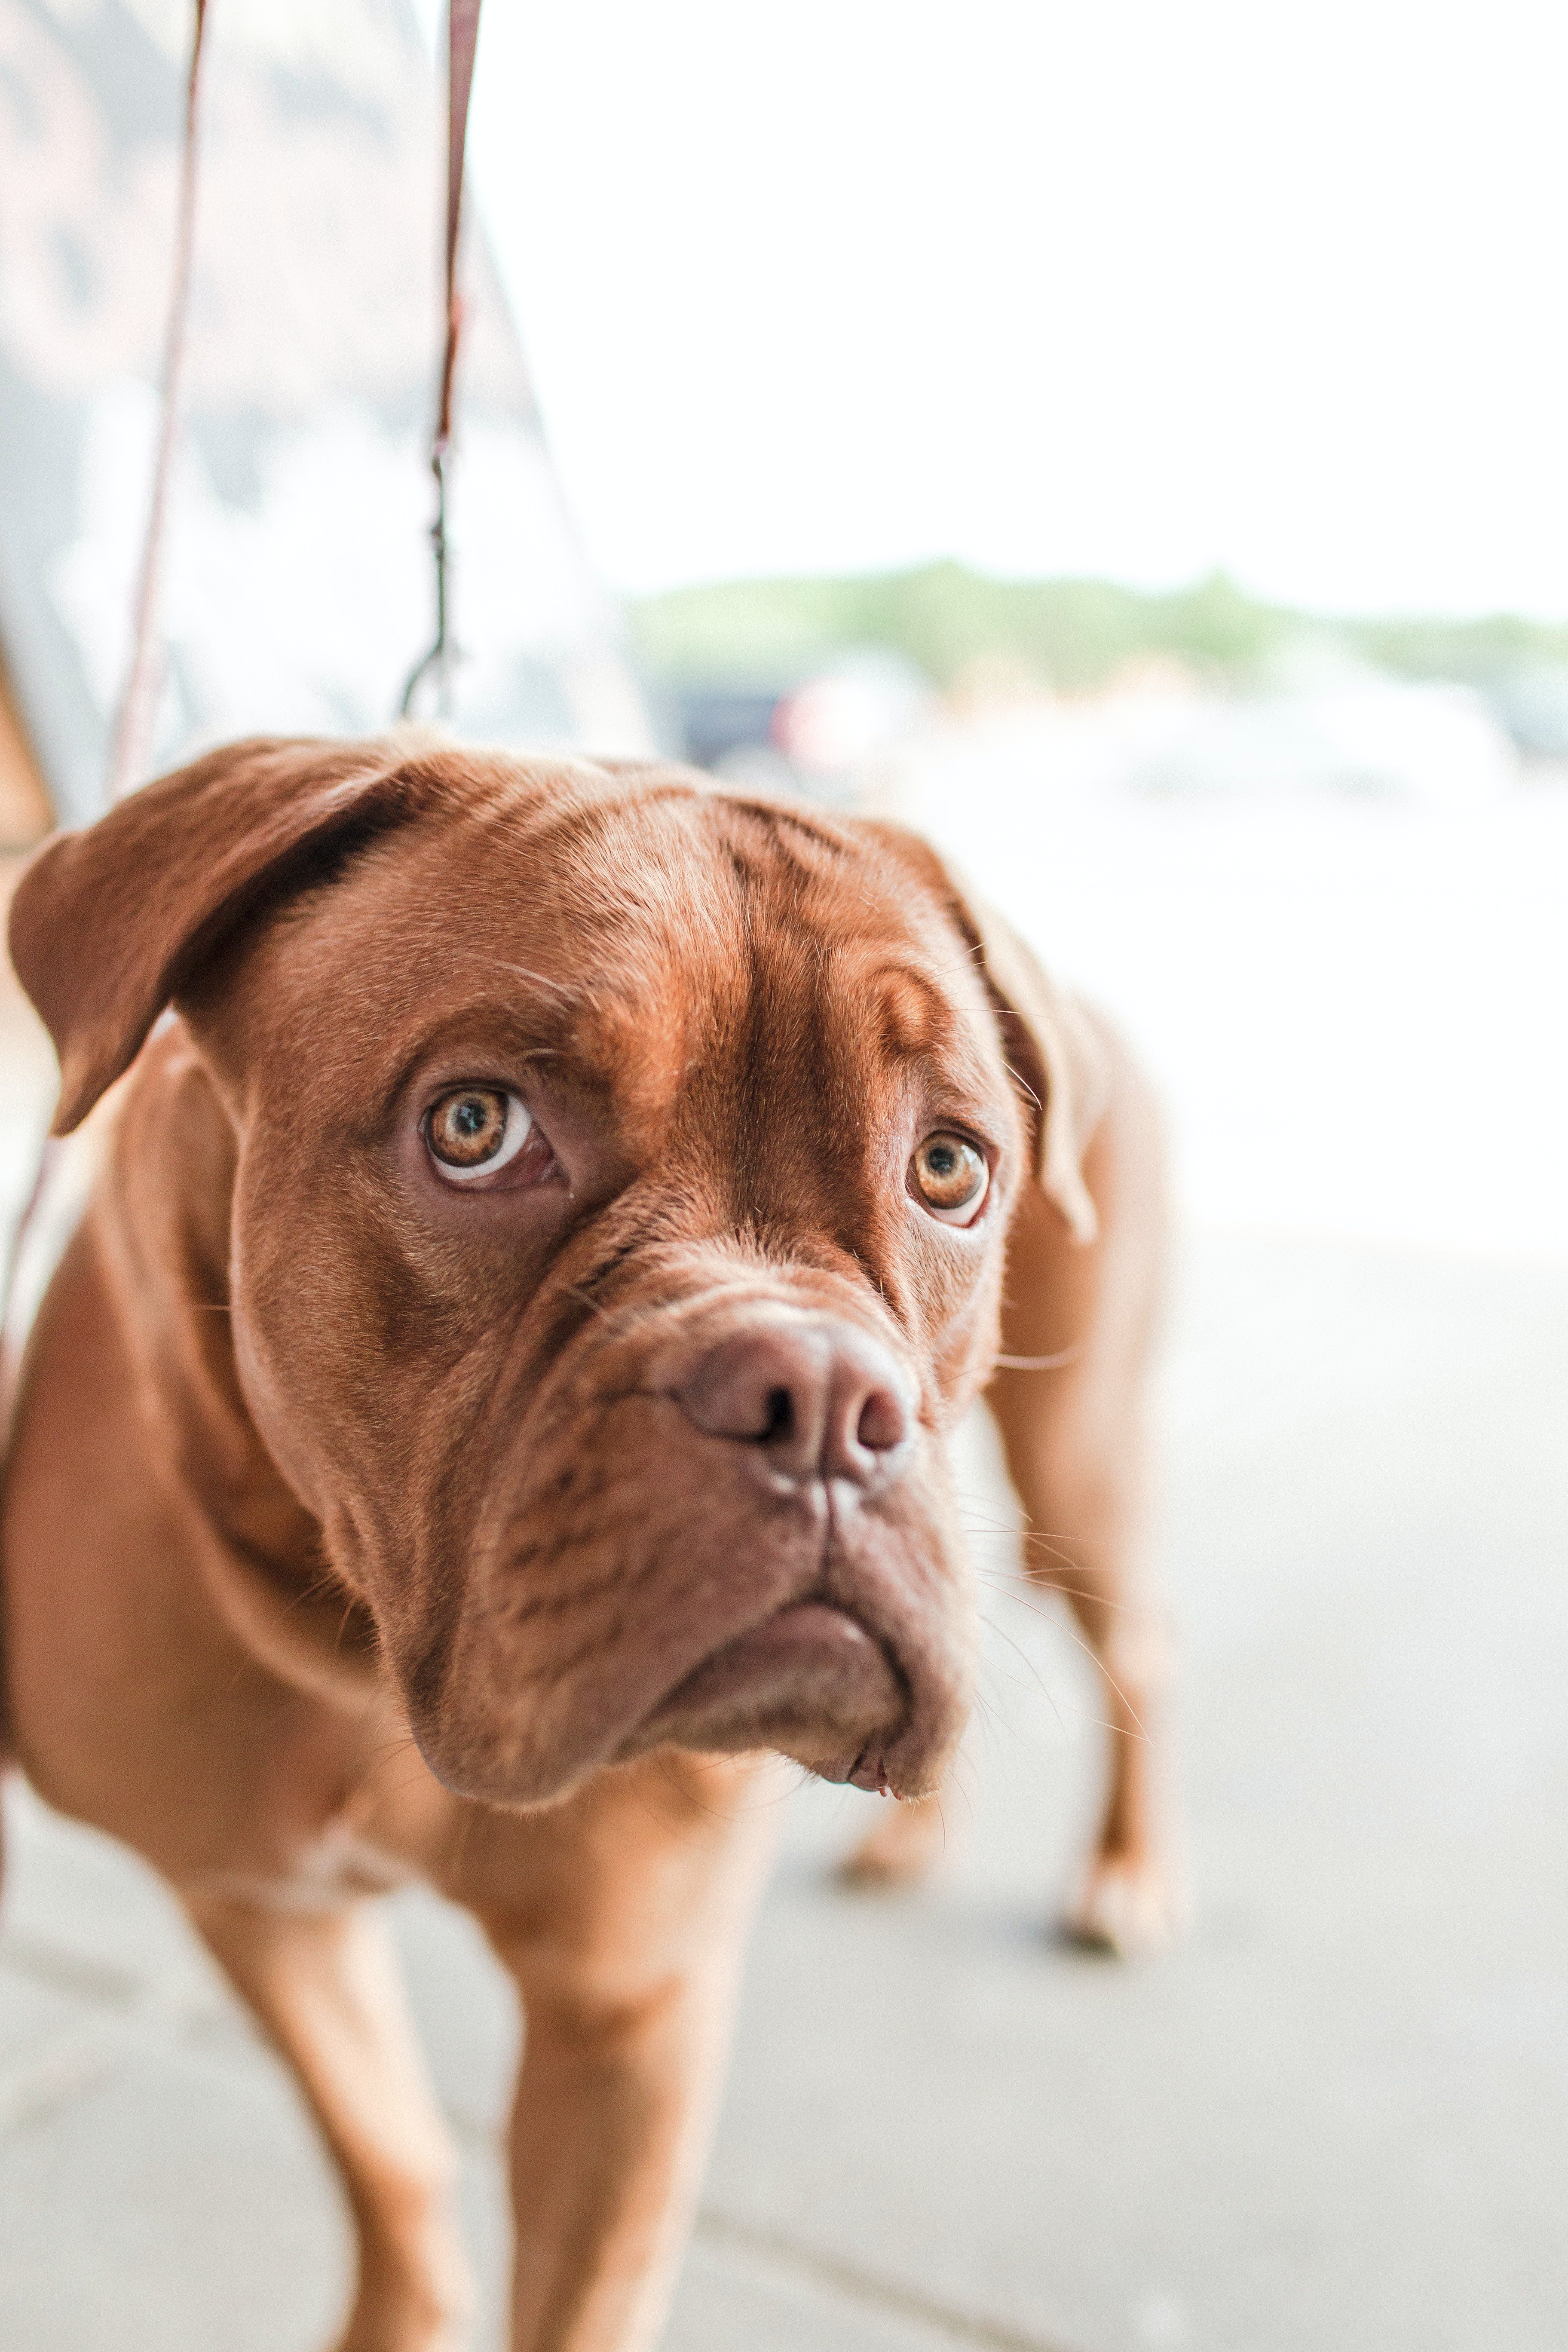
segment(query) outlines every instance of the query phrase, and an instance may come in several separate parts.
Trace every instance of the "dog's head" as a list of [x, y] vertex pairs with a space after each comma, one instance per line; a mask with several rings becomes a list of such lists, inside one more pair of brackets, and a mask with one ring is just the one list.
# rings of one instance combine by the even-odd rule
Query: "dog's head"
[[1006, 1225], [1023, 1185], [1042, 1181], [1071, 1220], [1089, 1215], [1076, 1173], [1072, 1055], [1015, 943], [983, 935], [931, 852], [894, 830], [714, 792], [681, 771], [527, 761], [396, 740], [382, 744], [254, 743], [215, 754], [40, 852], [16, 893], [12, 952], [62, 1055], [61, 1129], [76, 1124], [174, 1002], [190, 1029], [237, 1138], [230, 1253], [235, 1358], [248, 1410], [282, 1475], [321, 1524], [332, 1569], [370, 1611], [424, 1755], [449, 1786], [507, 1805], [555, 1799], [597, 1768], [654, 1747], [781, 1749], [826, 1777], [914, 1796], [936, 1785], [969, 1704], [973, 1608], [944, 1471], [942, 1439], [993, 1364]]

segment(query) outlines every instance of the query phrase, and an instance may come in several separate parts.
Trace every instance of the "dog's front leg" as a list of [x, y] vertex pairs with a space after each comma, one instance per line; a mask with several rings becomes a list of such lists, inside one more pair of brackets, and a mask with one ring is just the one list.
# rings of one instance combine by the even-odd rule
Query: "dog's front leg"
[[670, 1756], [607, 1777], [592, 1793], [542, 1822], [530, 1875], [543, 1893], [522, 1913], [480, 1915], [521, 1996], [526, 2042], [512, 2123], [511, 2167], [515, 2222], [512, 2352], [647, 2352], [657, 2343], [680, 2261], [721, 2082], [746, 1936], [771, 1844], [775, 1805], [752, 1764]]
[[387, 1928], [363, 1900], [328, 1909], [300, 1910], [190, 1895], [186, 1906], [211, 1949], [294, 2071], [343, 2180], [359, 2237], [358, 2293], [336, 2352], [467, 2352], [471, 2301], [468, 2270], [453, 2209], [456, 2157], [426, 2079]]
[[512, 2352], [646, 2352], [657, 2343], [685, 2239], [729, 2033], [736, 1955], [725, 1954], [710, 1965], [620, 2008], [533, 1997], [527, 2004], [527, 2049], [513, 2122], [511, 2165], [516, 2231]]

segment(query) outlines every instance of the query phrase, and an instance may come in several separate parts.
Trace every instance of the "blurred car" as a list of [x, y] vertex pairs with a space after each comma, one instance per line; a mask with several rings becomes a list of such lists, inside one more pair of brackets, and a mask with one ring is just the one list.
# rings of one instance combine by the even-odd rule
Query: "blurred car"
[[1509, 672], [1490, 683], [1488, 696], [1494, 712], [1521, 754], [1527, 759], [1554, 761], [1568, 761], [1568, 663], [1541, 661]]
[[732, 782], [755, 789], [801, 792], [840, 803], [853, 798], [862, 772], [915, 731], [933, 702], [932, 688], [917, 665], [895, 652], [857, 647], [805, 671], [775, 681], [689, 680], [668, 686], [689, 759]]

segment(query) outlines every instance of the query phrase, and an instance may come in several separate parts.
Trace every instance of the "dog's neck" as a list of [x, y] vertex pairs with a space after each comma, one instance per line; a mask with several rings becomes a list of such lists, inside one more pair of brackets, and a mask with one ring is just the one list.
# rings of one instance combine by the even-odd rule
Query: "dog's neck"
[[153, 1454], [182, 1509], [197, 1514], [204, 1570], [213, 1600], [245, 1647], [283, 1681], [359, 1710], [384, 1680], [372, 1617], [329, 1561], [320, 1524], [293, 1494], [274, 1463], [247, 1409], [236, 1367], [230, 1315], [229, 1247], [236, 1153], [233, 1131], [205, 1065], [177, 1020], [149, 1044], [127, 1089], [110, 1160], [89, 1213], [137, 1376], [139, 1398]]

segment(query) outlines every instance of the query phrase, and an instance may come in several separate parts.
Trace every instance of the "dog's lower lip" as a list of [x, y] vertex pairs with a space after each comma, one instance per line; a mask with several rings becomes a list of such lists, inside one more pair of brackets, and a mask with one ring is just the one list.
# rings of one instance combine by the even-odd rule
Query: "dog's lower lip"
[[[881, 1648], [858, 1620], [843, 1610], [819, 1601], [788, 1606], [712, 1654], [660, 1701], [643, 1727], [643, 1738], [679, 1738], [683, 1743], [777, 1745], [816, 1766], [831, 1754], [856, 1764], [903, 1713], [900, 1685]], [[847, 1768], [831, 1776], [847, 1778]]]

